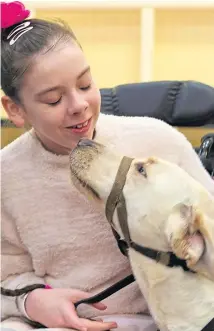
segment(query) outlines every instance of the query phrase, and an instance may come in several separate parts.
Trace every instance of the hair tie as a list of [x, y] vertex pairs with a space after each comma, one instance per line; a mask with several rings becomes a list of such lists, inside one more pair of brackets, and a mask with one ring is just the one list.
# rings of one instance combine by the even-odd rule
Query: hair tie
[[25, 19], [30, 16], [30, 11], [25, 9], [25, 5], [18, 1], [14, 1], [14, 2], [7, 3], [5, 2], [1, 2], [1, 28], [7, 28], [12, 26], [23, 21]]
[[19, 23], [21, 23], [22, 24], [18, 25], [11, 31], [10, 32], [6, 38], [6, 40], [8, 40], [10, 45], [13, 45], [19, 37], [25, 33], [33, 28], [30, 21], [26, 22], [23, 21], [30, 16], [30, 11], [26, 9], [25, 8], [24, 4], [18, 1], [14, 1], [14, 2], [7, 3], [5, 2], [1, 2], [1, 29], [6, 29], [11, 27]]

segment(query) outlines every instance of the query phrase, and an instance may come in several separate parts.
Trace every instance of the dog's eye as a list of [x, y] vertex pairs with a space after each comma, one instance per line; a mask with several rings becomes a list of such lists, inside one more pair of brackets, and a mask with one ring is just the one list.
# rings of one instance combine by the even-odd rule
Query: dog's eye
[[144, 176], [147, 177], [147, 174], [143, 164], [141, 163], [139, 164], [137, 164], [137, 171]]

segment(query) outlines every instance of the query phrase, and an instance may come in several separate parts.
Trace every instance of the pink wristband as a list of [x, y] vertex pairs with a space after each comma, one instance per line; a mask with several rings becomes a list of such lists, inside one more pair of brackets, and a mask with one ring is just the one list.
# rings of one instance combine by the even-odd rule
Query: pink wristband
[[52, 289], [52, 287], [50, 285], [46, 284], [45, 285], [45, 289]]

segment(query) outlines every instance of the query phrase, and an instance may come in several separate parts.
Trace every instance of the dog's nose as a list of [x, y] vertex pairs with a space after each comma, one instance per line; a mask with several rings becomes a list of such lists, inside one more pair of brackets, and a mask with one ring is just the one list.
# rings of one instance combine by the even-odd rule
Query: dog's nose
[[81, 138], [78, 143], [77, 145], [80, 146], [86, 146], [90, 147], [94, 145], [94, 144], [93, 140], [92, 140], [85, 138]]

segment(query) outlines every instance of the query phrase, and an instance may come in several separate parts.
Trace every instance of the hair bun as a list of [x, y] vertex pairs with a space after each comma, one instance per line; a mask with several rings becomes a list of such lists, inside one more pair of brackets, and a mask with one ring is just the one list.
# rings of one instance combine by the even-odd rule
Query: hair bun
[[14, 2], [7, 3], [5, 2], [1, 2], [1, 29], [5, 29], [10, 27], [25, 20], [25, 19], [29, 17], [30, 13], [30, 11], [25, 9], [25, 5], [18, 1], [14, 1]]

